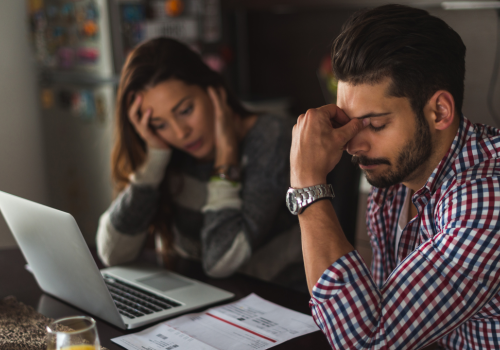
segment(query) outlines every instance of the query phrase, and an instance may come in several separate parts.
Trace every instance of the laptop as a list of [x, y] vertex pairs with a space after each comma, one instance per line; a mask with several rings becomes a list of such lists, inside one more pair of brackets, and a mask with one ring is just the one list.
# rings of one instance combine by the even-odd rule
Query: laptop
[[0, 191], [0, 209], [41, 289], [45, 292], [54, 296], [122, 329], [132, 329], [215, 303], [233, 298], [234, 294], [209, 285], [160, 268], [137, 264], [112, 267], [99, 270], [77, 225], [76, 221], [70, 214]]

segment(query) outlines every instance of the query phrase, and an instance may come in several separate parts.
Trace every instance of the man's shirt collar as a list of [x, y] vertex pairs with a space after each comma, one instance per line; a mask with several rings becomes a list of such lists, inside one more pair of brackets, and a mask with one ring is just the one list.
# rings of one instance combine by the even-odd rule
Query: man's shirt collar
[[434, 170], [423, 187], [414, 194], [418, 196], [426, 193], [433, 194], [443, 183], [451, 178], [456, 174], [455, 163], [457, 158], [461, 153], [463, 147], [471, 135], [473, 134], [475, 127], [469, 120], [462, 115], [460, 118], [460, 124], [456, 135], [448, 151]]

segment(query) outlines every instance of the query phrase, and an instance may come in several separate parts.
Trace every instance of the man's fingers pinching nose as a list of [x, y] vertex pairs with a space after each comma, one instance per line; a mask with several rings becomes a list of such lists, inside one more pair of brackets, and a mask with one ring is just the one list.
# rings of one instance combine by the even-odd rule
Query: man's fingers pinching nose
[[351, 121], [347, 124], [346, 125], [347, 132], [350, 138], [354, 137], [354, 136], [364, 128], [370, 124], [370, 118], [366, 118], [362, 119], [351, 119]]
[[336, 129], [338, 140], [342, 143], [343, 147], [359, 132], [367, 125], [370, 123], [368, 119], [367, 123], [366, 121], [368, 118], [362, 120], [360, 119], [352, 119], [346, 124], [340, 128]]
[[337, 107], [337, 109], [335, 119], [342, 125], [343, 125], [350, 121], [350, 119], [347, 115], [342, 109]]

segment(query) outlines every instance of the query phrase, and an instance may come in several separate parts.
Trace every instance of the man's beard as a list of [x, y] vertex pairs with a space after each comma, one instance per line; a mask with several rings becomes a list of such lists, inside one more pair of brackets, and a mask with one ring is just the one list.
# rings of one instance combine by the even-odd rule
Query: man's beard
[[[367, 181], [373, 186], [379, 188], [386, 188], [402, 182], [408, 179], [416, 169], [428, 160], [432, 152], [433, 147], [429, 128], [422, 116], [417, 118], [417, 128], [413, 138], [404, 145], [397, 158], [396, 170], [389, 170], [377, 177], [370, 177], [367, 172]], [[391, 162], [385, 158], [379, 158], [371, 159], [364, 156], [353, 156], [351, 161], [355, 164], [367, 165], [386, 164], [390, 166]]]

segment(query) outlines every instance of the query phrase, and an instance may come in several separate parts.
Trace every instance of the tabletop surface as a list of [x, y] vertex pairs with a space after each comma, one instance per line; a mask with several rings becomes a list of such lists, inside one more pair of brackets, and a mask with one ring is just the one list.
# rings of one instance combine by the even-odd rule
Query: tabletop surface
[[[14, 296], [20, 301], [35, 308], [39, 312], [50, 318], [59, 318], [74, 315], [91, 315], [42, 292], [32, 274], [25, 269], [26, 262], [19, 249], [0, 250], [0, 299], [10, 295]], [[213, 279], [206, 276], [203, 272], [199, 263], [190, 261], [184, 261], [176, 265], [175, 270], [184, 275], [229, 291], [235, 294], [235, 300], [242, 298], [252, 293], [256, 294], [265, 299], [290, 309], [310, 315], [309, 303], [309, 295], [292, 290], [244, 275], [238, 274], [226, 279]], [[296, 338], [272, 348], [277, 350], [282, 349], [331, 349], [323, 333], [319, 331]], [[119, 350], [123, 348], [111, 342], [111, 338], [138, 331], [139, 330], [125, 331], [97, 318], [98, 330], [102, 345], [111, 350]], [[102, 264], [96, 259], [98, 266], [102, 268]]]

